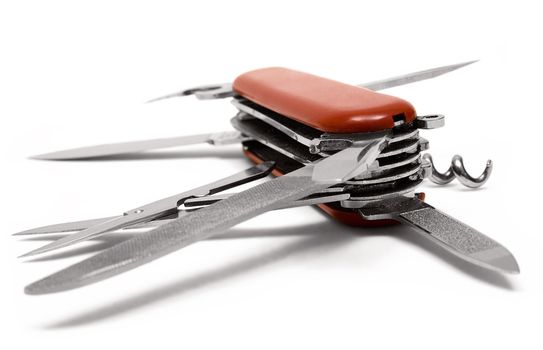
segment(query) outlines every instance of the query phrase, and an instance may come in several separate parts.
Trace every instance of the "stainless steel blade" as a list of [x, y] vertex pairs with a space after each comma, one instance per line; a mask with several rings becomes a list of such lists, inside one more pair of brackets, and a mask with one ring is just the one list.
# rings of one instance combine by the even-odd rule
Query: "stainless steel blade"
[[208, 99], [218, 99], [235, 96], [235, 94], [232, 88], [232, 84], [228, 83], [221, 84], [216, 84], [200, 86], [188, 89], [186, 89], [148, 100], [146, 103], [150, 103], [166, 99], [185, 96], [194, 95], [199, 99], [207, 100]]
[[90, 227], [89, 228], [62, 238], [49, 244], [21, 256], [25, 257], [43, 253], [64, 247], [96, 237], [106, 232], [147, 221], [177, 212], [177, 208], [188, 198], [208, 195], [217, 193], [230, 188], [267, 176], [273, 168], [275, 162], [267, 162], [252, 167], [233, 175], [203, 186], [172, 196], [150, 203], [128, 211], [122, 215]]
[[373, 163], [386, 143], [386, 136], [361, 147], [355, 147], [359, 150], [347, 149], [325, 159], [316, 164], [312, 164], [286, 175], [258, 185], [207, 207], [184, 216], [149, 232], [121, 243], [105, 251], [32, 284], [25, 288], [26, 294], [41, 294], [61, 291], [78, 287], [110, 277], [129, 270], [194, 243], [225, 231], [229, 228], [260, 214], [280, 207], [286, 204], [305, 197], [353, 177], [353, 172], [366, 171], [369, 164]]
[[73, 160], [105, 157], [131, 153], [189, 145], [207, 143], [214, 145], [223, 145], [242, 142], [245, 139], [239, 132], [235, 131], [228, 131], [226, 132], [212, 133], [175, 137], [116, 143], [97, 145], [72, 149], [37, 155], [30, 158], [44, 160]]
[[[237, 143], [247, 139], [236, 131], [218, 133], [194, 135], [177, 137], [97, 145], [66, 150], [37, 155], [30, 158], [45, 160], [73, 160], [105, 157], [157, 149], [161, 149], [193, 144], [208, 143], [215, 145], [222, 145], [226, 144]], [[433, 78], [460, 68], [477, 61], [470, 61], [462, 63], [430, 69], [358, 85], [375, 91], [416, 82]], [[214, 84], [184, 90], [148, 101], [151, 102], [173, 97], [194, 95], [201, 99], [209, 99], [230, 97], [234, 95], [231, 84]]]
[[[13, 234], [13, 236], [22, 236], [43, 235], [60, 233], [73, 232], [85, 230], [91, 227], [98, 225], [116, 218], [118, 218], [118, 216], [109, 217], [69, 222], [42, 226], [30, 229]], [[176, 213], [163, 217], [156, 218], [151, 221], [143, 222], [120, 228], [124, 230], [157, 227], [183, 213], [183, 211], [179, 211]]]
[[77, 221], [48, 225], [34, 228], [18, 232], [12, 235], [15, 236], [22, 236], [38, 234], [42, 234], [57, 233], [79, 231], [83, 230], [88, 228], [111, 220], [117, 218], [117, 216], [108, 217], [93, 219]]
[[474, 60], [466, 62], [439, 67], [398, 76], [376, 81], [375, 81], [357, 85], [374, 91], [386, 89], [398, 86], [405, 85], [433, 78], [469, 65], [478, 61], [479, 60]]
[[519, 268], [515, 258], [505, 247], [471, 227], [444, 213], [417, 198], [402, 197], [385, 200], [370, 206], [359, 209], [361, 216], [368, 220], [391, 219], [400, 221], [415, 227], [422, 235], [458, 257], [471, 263], [491, 270], [508, 273], [519, 273]]
[[[78, 221], [55, 224], [38, 227], [13, 234], [13, 236], [22, 236], [39, 235], [68, 232], [81, 231], [113, 219], [118, 217], [108, 217], [102, 218]], [[350, 194], [341, 192], [344, 188], [333, 187], [334, 191], [318, 193], [312, 196], [288, 203], [279, 209], [284, 209], [296, 207], [315, 205], [346, 200], [350, 198]], [[226, 198], [230, 197], [236, 193], [229, 193], [186, 199], [183, 204], [189, 211], [208, 206]], [[171, 216], [157, 218], [153, 220], [124, 227], [121, 229], [126, 230], [136, 229], [135, 230], [155, 228], [165, 223], [170, 222], [176, 218], [178, 213], [183, 213], [186, 211], [180, 210], [179, 212]]]
[[[476, 60], [457, 64], [439, 67], [407, 74], [368, 83], [360, 84], [358, 86], [364, 87], [375, 91], [397, 86], [408, 84], [424, 80], [433, 78], [478, 61]], [[226, 83], [222, 84], [218, 84], [206, 85], [183, 90], [152, 99], [145, 103], [149, 103], [172, 98], [193, 95], [200, 99], [217, 99], [234, 96], [235, 92], [230, 83]]]

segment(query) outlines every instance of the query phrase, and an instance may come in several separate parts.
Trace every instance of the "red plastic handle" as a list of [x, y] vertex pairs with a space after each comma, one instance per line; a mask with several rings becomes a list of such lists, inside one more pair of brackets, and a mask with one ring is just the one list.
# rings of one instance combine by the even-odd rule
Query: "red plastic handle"
[[397, 118], [403, 117], [406, 122], [411, 122], [417, 117], [413, 106], [408, 102], [399, 98], [375, 92], [370, 90], [297, 71], [284, 68], [272, 67], [248, 72], [241, 75], [234, 81], [233, 88], [236, 93], [254, 102], [278, 113], [319, 130], [331, 133], [352, 133], [378, 131], [392, 128]]

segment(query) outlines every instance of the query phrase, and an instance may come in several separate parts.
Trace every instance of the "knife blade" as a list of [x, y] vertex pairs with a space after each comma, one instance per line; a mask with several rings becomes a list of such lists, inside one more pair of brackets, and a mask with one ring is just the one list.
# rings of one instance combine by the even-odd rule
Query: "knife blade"
[[[65, 150], [37, 155], [30, 158], [45, 160], [78, 160], [111, 156], [157, 149], [169, 148], [187, 145], [206, 143], [210, 143], [214, 145], [222, 145], [240, 142], [246, 139], [239, 132], [233, 131], [211, 134], [206, 134], [168, 138], [136, 141], [98, 145]], [[478, 61], [469, 61], [461, 63], [439, 67], [366, 83], [360, 84], [358, 86], [376, 91], [429, 79], [448, 73]], [[233, 93], [231, 84], [218, 84], [216, 85], [208, 85], [184, 90], [154, 99], [148, 102], [156, 101], [168, 98], [181, 96], [196, 95], [199, 99], [231, 97]]]
[[181, 146], [207, 143], [213, 145], [224, 145], [238, 143], [248, 139], [236, 131], [226, 131], [224, 132], [212, 133], [166, 138], [162, 138], [127, 142], [103, 144], [77, 148], [36, 155], [31, 157], [32, 159], [45, 160], [74, 160], [98, 158], [159, 149], [171, 148]]
[[390, 88], [409, 84], [425, 80], [431, 79], [436, 77], [453, 71], [471, 64], [478, 62], [478, 59], [466, 62], [434, 68], [416, 72], [398, 76], [376, 81], [366, 83], [358, 85], [358, 86], [377, 91]]
[[377, 158], [382, 149], [386, 146], [389, 136], [385, 133], [380, 137], [364, 145], [357, 144], [322, 160], [234, 195], [202, 209], [198, 210], [148, 232], [123, 242], [103, 252], [27, 286], [24, 292], [28, 294], [42, 294], [56, 292], [75, 288], [102, 280], [127, 271], [194, 243], [225, 231], [229, 228], [267, 211], [275, 209], [298, 199], [303, 198], [358, 175], [367, 172], [371, 165]]

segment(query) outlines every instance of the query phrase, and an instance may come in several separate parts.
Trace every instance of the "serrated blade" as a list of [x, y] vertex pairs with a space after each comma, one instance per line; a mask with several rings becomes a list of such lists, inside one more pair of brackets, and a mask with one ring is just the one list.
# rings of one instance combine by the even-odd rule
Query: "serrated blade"
[[355, 172], [365, 172], [386, 144], [387, 138], [383, 137], [358, 148], [358, 152], [352, 151], [355, 147], [343, 150], [315, 164], [311, 164], [286, 175], [263, 183], [175, 220], [149, 232], [128, 240], [90, 258], [25, 287], [26, 294], [40, 294], [56, 292], [75, 288], [107, 278], [129, 270], [194, 243], [225, 231], [229, 228], [258, 215], [318, 192], [353, 177]]

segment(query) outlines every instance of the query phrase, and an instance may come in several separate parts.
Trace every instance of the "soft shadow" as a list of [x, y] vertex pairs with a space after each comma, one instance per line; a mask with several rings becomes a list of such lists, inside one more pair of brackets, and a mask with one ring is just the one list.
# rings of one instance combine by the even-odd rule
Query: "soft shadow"
[[264, 267], [292, 255], [314, 249], [324, 247], [328, 250], [336, 249], [352, 241], [361, 238], [357, 235], [349, 234], [338, 234], [338, 224], [331, 222], [303, 226], [289, 230], [296, 235], [302, 236], [300, 240], [290, 243], [266, 253], [258, 252], [247, 258], [227, 266], [223, 266], [200, 275], [189, 278], [182, 277], [174, 282], [159, 288], [149, 290], [124, 300], [113, 302], [100, 308], [89, 311], [77, 316], [46, 326], [47, 329], [57, 329], [78, 326], [100, 321], [112, 317], [170, 298], [175, 297], [199, 288], [203, 288], [211, 284]]
[[[306, 225], [292, 228], [248, 229], [234, 228], [223, 234], [210, 238], [210, 240], [244, 239], [255, 238], [282, 237], [312, 237], [329, 231], [338, 236], [346, 235], [359, 237], [367, 235], [384, 235], [393, 236], [410, 244], [415, 245], [428, 252], [469, 276], [497, 287], [513, 291], [515, 287], [506, 275], [486, 269], [463, 260], [454, 255], [422, 236], [418, 230], [407, 225], [398, 225], [370, 228], [360, 228], [344, 226], [335, 222], [326, 222], [318, 224]], [[25, 263], [33, 263], [74, 257], [102, 251], [142, 233], [135, 232], [131, 233], [124, 232], [122, 233], [111, 233], [98, 237], [93, 240], [95, 244], [71, 249], [57, 253], [26, 260]], [[43, 236], [27, 238], [22, 241], [32, 241], [55, 240], [63, 237], [67, 234], [49, 234]]]
[[[238, 228], [232, 229], [223, 234], [210, 238], [210, 240], [220, 240], [277, 237], [312, 236], [324, 233], [324, 229], [332, 230], [334, 234], [340, 236], [344, 234], [361, 236], [366, 235], [389, 235], [419, 247], [473, 278], [480, 280], [492, 285], [509, 290], [515, 290], [515, 287], [505, 275], [486, 269], [463, 260], [423, 237], [418, 230], [407, 225], [399, 225], [370, 228], [358, 228], [345, 226], [334, 222], [327, 222], [311, 225], [304, 225], [299, 227], [279, 229], [275, 228], [267, 229], [244, 229]], [[62, 259], [100, 252], [144, 232], [124, 232], [122, 233], [110, 233], [93, 239], [94, 244], [88, 245], [23, 261], [27, 263], [31, 263]], [[24, 239], [22, 241], [52, 241], [64, 237], [69, 234], [48, 234]]]
[[[264, 267], [292, 255], [324, 247], [328, 250], [336, 249], [358, 239], [378, 235], [394, 235], [403, 241], [417, 246], [449, 264], [469, 276], [500, 288], [515, 290], [511, 282], [504, 276], [498, 273], [473, 265], [458, 258], [423, 237], [417, 230], [406, 225], [399, 225], [367, 229], [344, 226], [335, 222], [322, 222], [318, 224], [300, 226], [291, 228], [255, 230], [243, 229], [234, 229], [223, 235], [220, 239], [255, 237], [294, 236], [300, 236], [299, 240], [265, 253], [260, 252], [239, 261], [190, 278], [181, 277], [176, 281], [156, 289], [148, 290], [124, 300], [112, 302], [97, 309], [90, 310], [74, 317], [51, 324], [44, 328], [51, 329], [56, 329], [80, 326], [117, 316], [148, 305], [167, 299], [179, 296], [199, 288], [203, 288], [211, 284]], [[129, 235], [122, 234], [122, 239]]]
[[431, 188], [446, 188], [449, 190], [453, 190], [463, 192], [473, 192], [473, 191], [477, 192], [486, 190], [487, 187], [483, 185], [482, 187], [474, 188], [470, 188], [463, 185], [455, 180], [453, 180], [453, 182], [447, 184], [439, 185], [441, 184], [436, 184], [428, 180], [429, 181], [425, 182], [425, 186]]
[[41, 159], [36, 159], [39, 160], [47, 161], [70, 162], [101, 161], [127, 161], [150, 160], [184, 159], [195, 158], [210, 158], [233, 159], [240, 159], [244, 157], [240, 149], [221, 149], [214, 148], [206, 150], [196, 150], [188, 151], [190, 150], [170, 151], [153, 151], [134, 153], [130, 153], [110, 156], [86, 158], [82, 159], [53, 160]]

